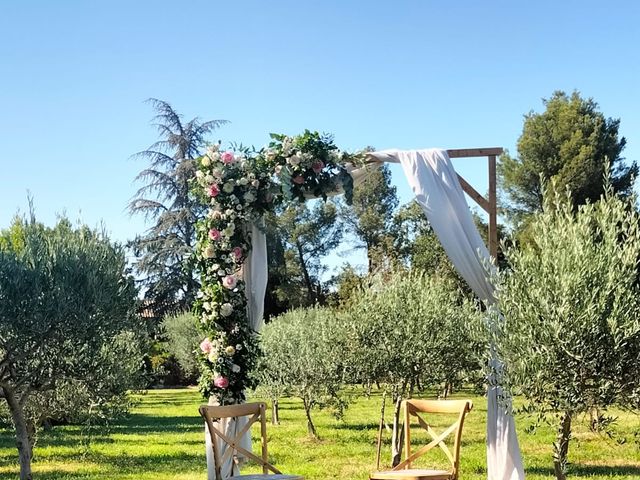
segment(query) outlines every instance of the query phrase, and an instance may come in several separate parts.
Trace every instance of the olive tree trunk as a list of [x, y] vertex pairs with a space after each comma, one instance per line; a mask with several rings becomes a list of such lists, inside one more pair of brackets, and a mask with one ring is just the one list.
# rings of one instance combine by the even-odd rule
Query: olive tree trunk
[[33, 445], [28, 422], [24, 416], [23, 406], [16, 396], [15, 392], [11, 388], [4, 386], [2, 389], [10, 411], [15, 428], [16, 438], [16, 444], [19, 456], [20, 472], [20, 480], [32, 480], [31, 462]]
[[311, 403], [312, 402], [303, 397], [303, 403], [305, 411], [307, 422], [307, 427], [309, 436], [317, 440], [319, 438], [311, 417]]
[[275, 399], [272, 399], [272, 425], [278, 425], [280, 424], [279, 413], [279, 402], [277, 398], [273, 398]]
[[395, 400], [393, 419], [393, 424], [391, 445], [392, 453], [392, 466], [394, 467], [399, 464], [401, 460], [404, 431], [400, 422], [400, 417], [402, 401], [402, 394], [397, 394]]
[[560, 425], [557, 432], [556, 441], [553, 446], [554, 472], [557, 480], [566, 480], [566, 469], [569, 443], [571, 435], [571, 428], [572, 416], [571, 412], [564, 412], [561, 417]]

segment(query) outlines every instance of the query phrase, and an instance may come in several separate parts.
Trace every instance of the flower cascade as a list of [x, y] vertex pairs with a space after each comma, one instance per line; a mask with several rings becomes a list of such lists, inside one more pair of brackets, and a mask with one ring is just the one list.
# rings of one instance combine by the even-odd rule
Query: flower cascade
[[248, 321], [243, 266], [251, 248], [251, 224], [261, 225], [263, 215], [285, 201], [304, 201], [308, 198], [324, 198], [335, 193], [344, 193], [350, 203], [353, 183], [348, 171], [349, 164], [358, 165], [362, 159], [362, 154], [349, 154], [339, 151], [330, 137], [307, 131], [302, 135], [295, 137], [272, 134], [272, 141], [266, 149], [252, 151], [243, 147], [222, 151], [219, 145], [212, 145], [203, 156], [197, 159], [196, 177], [193, 182], [194, 193], [208, 206], [206, 216], [197, 223], [196, 263], [201, 279], [201, 288], [194, 306], [203, 338], [197, 351], [201, 370], [200, 387], [205, 396], [214, 396], [220, 404], [240, 403], [244, 400], [245, 390], [253, 386], [252, 372], [259, 355], [257, 333], [253, 331]]

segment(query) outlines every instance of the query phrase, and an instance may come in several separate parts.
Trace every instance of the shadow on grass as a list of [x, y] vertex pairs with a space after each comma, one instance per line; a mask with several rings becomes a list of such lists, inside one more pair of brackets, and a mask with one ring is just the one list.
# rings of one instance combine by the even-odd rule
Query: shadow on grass
[[[143, 472], [148, 473], [171, 473], [202, 472], [206, 471], [206, 464], [204, 448], [200, 449], [194, 449], [194, 453], [177, 452], [169, 454], [149, 455], [130, 455], [126, 454], [110, 455], [105, 455], [98, 453], [90, 453], [86, 455], [76, 453], [60, 454], [49, 456], [41, 462], [35, 457], [32, 466], [37, 473], [33, 477], [40, 479], [57, 478], [55, 479], [68, 478], [78, 479], [85, 478], [97, 478], [111, 473], [126, 474]], [[54, 468], [45, 472], [38, 472], [38, 466], [53, 462], [69, 463], [76, 462], [97, 465], [99, 473], [79, 473], [71, 472], [67, 469], [58, 469]], [[16, 477], [14, 473], [0, 473], [0, 480]], [[17, 461], [5, 463], [17, 469]]]
[[370, 431], [368, 430], [376, 431], [376, 433], [379, 428], [379, 424], [377, 422], [359, 423], [347, 423], [343, 422], [332, 426], [332, 428], [339, 430], [364, 431]]
[[[129, 416], [104, 428], [100, 433], [94, 433], [91, 437], [87, 437], [82, 434], [80, 427], [55, 427], [51, 430], [40, 432], [34, 455], [36, 462], [40, 459], [44, 461], [71, 460], [81, 461], [85, 459], [102, 463], [118, 464], [118, 459], [96, 453], [91, 449], [106, 445], [140, 445], [139, 435], [182, 435], [186, 433], [195, 433], [204, 432], [204, 427], [200, 417], [183, 416], [161, 417], [136, 413]], [[6, 430], [0, 432], [0, 447], [12, 450], [16, 449], [15, 438], [12, 431]], [[149, 463], [145, 458], [161, 461], [163, 456], [125, 456], [122, 457], [131, 462], [149, 467]], [[71, 453], [56, 453], [45, 455], [39, 453], [44, 450], [51, 447], [56, 448], [64, 447], [78, 449]], [[204, 440], [182, 439], [180, 444], [194, 446], [194, 452], [201, 453], [197, 445], [204, 444]], [[0, 457], [0, 466], [12, 465], [17, 458], [17, 450], [14, 455]], [[83, 444], [89, 443], [89, 449], [87, 455], [82, 454]], [[123, 435], [124, 438], [113, 439], [110, 435]], [[168, 439], [167, 444], [175, 443], [173, 439]], [[38, 478], [48, 478], [43, 475], [38, 475]], [[0, 479], [9, 478], [1, 474]], [[200, 458], [195, 453], [192, 458]], [[84, 478], [80, 473], [78, 478]], [[73, 478], [68, 475], [63, 478]], [[183, 465], [179, 460], [178, 464]]]
[[[613, 466], [601, 465], [591, 465], [571, 464], [568, 468], [568, 473], [570, 477], [580, 478], [601, 477], [607, 477], [626, 476], [634, 478], [640, 478], [640, 465], [617, 465]], [[527, 467], [525, 473], [532, 474], [544, 475], [555, 478], [553, 466], [548, 467], [537, 466]]]
[[129, 434], [142, 433], [146, 434], [171, 432], [176, 433], [195, 432], [203, 430], [203, 420], [198, 416], [171, 416], [163, 417], [146, 414], [135, 413], [130, 415], [123, 421], [112, 424], [109, 428], [109, 432], [115, 434]]
[[[47, 472], [34, 474], [38, 480], [59, 480], [63, 479], [67, 480], [77, 480], [94, 479], [96, 478], [95, 474], [83, 474], [71, 473], [67, 471], [54, 471], [56, 470]], [[14, 480], [17, 478], [15, 473], [0, 473], [0, 480]]]

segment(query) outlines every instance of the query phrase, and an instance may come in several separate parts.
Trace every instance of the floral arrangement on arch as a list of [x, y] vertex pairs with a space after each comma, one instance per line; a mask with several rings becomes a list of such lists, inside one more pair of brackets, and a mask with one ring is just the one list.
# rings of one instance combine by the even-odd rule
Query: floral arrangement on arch
[[287, 201], [304, 201], [309, 198], [325, 198], [336, 193], [344, 193], [347, 201], [351, 202], [353, 185], [349, 170], [362, 162], [362, 154], [349, 154], [338, 150], [331, 137], [306, 130], [302, 135], [294, 137], [272, 134], [272, 141], [267, 148], [255, 152], [240, 146], [223, 151], [219, 145], [212, 145], [203, 156], [197, 159], [197, 168], [193, 186], [196, 194], [208, 207], [206, 215], [197, 225], [196, 265], [201, 277], [201, 287], [194, 305], [203, 339], [197, 352], [201, 371], [200, 388], [205, 396], [214, 396], [220, 404], [241, 403], [245, 398], [245, 389], [253, 387], [252, 371], [259, 357], [257, 333], [249, 325], [243, 273], [243, 265], [251, 249], [251, 228], [253, 224], [261, 225], [263, 214], [274, 209], [277, 205]]

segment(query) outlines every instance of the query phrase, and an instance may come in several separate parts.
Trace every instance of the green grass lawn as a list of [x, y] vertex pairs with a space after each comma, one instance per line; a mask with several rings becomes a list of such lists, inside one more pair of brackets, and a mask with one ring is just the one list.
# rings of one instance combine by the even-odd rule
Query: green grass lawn
[[[34, 477], [38, 479], [138, 479], [143, 480], [206, 479], [202, 423], [198, 416], [197, 407], [202, 401], [196, 390], [153, 390], [139, 397], [140, 402], [127, 419], [113, 424], [93, 438], [88, 447], [78, 427], [57, 427], [41, 434], [35, 452]], [[321, 441], [308, 440], [301, 402], [294, 399], [282, 399], [281, 404], [281, 426], [269, 426], [270, 458], [282, 471], [302, 474], [308, 479], [366, 479], [375, 462], [375, 447], [380, 400], [379, 394], [368, 399], [359, 397], [347, 410], [344, 420], [338, 421], [326, 412], [315, 412], [316, 423]], [[628, 440], [621, 445], [609, 438], [591, 433], [582, 422], [576, 426], [570, 452], [572, 478], [607, 479], [640, 479], [640, 448], [634, 435], [640, 428], [640, 418], [631, 414], [620, 414], [617, 431]], [[473, 397], [474, 409], [468, 417], [463, 434], [461, 479], [479, 480], [486, 478], [484, 433], [486, 405], [482, 397]], [[539, 428], [535, 435], [523, 431], [532, 422], [524, 417], [517, 417], [522, 450], [529, 480], [552, 478], [552, 469], [550, 447], [554, 433], [550, 427]], [[0, 437], [0, 479], [17, 478], [17, 456], [11, 432], [3, 431]], [[445, 457], [433, 456], [436, 464]], [[246, 472], [257, 470], [247, 467]]]

